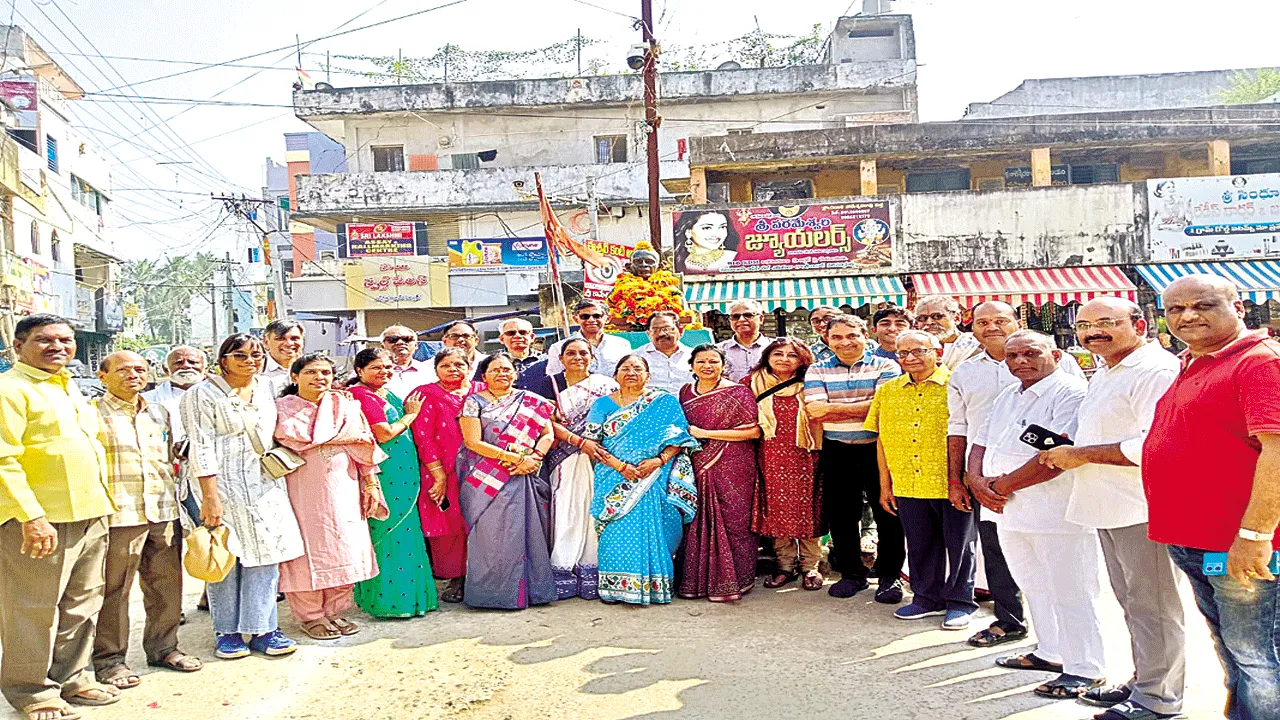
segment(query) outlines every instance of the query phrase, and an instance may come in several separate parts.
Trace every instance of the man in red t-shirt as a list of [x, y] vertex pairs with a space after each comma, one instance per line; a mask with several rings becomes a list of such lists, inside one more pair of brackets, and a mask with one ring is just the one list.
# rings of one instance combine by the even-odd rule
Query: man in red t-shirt
[[[1280, 345], [1263, 331], [1247, 331], [1243, 322], [1244, 307], [1232, 282], [1214, 275], [1192, 275], [1173, 282], [1162, 295], [1169, 331], [1188, 345], [1177, 380], [1160, 401], [1142, 453], [1142, 475], [1149, 506], [1150, 539], [1168, 544], [1171, 557], [1190, 579], [1199, 606], [1216, 638], [1228, 690], [1227, 717], [1241, 719], [1280, 718], [1280, 612], [1280, 587], [1268, 567], [1280, 544], [1275, 532], [1280, 520]], [[1226, 552], [1225, 575], [1216, 571], [1217, 559], [1205, 554]]]

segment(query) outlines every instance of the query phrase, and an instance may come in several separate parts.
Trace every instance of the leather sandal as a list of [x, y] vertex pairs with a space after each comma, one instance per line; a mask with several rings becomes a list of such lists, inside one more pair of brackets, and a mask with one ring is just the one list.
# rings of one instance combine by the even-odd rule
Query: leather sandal
[[336, 629], [342, 636], [348, 636], [356, 634], [360, 631], [359, 626], [341, 617], [329, 618], [330, 625]]
[[333, 626], [327, 618], [320, 619], [301, 624], [300, 626], [303, 632], [309, 637], [315, 640], [332, 640], [340, 638], [341, 634], [337, 628]]
[[123, 662], [95, 672], [96, 679], [101, 683], [110, 685], [120, 690], [130, 689], [138, 686], [142, 679]]
[[770, 589], [774, 589], [782, 587], [794, 581], [799, 577], [799, 573], [791, 570], [786, 572], [778, 572], [763, 582], [764, 587]]
[[66, 720], [79, 720], [83, 715], [72, 708], [65, 700], [55, 699], [31, 704], [22, 708], [21, 712], [27, 720]]
[[805, 575], [801, 586], [808, 591], [815, 591], [819, 590], [824, 586], [825, 578], [820, 572], [813, 571]]

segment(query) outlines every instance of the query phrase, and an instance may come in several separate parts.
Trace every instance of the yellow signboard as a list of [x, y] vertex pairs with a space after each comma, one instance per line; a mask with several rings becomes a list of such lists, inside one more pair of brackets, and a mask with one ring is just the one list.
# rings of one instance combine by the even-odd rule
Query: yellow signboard
[[431, 260], [426, 257], [389, 257], [385, 258], [365, 258], [349, 261], [344, 267], [347, 309], [356, 310], [399, 309], [442, 307], [450, 307], [449, 280], [449, 266], [446, 260]]

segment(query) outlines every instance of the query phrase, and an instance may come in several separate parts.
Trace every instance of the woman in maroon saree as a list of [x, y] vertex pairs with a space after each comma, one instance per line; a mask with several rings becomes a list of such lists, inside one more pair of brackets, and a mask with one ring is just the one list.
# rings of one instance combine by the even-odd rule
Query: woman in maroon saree
[[682, 573], [678, 594], [685, 598], [706, 598], [714, 602], [730, 602], [740, 598], [754, 586], [758, 539], [751, 531], [753, 501], [757, 480], [756, 450], [752, 441], [760, 435], [755, 398], [750, 389], [724, 377], [724, 353], [719, 347], [709, 344], [696, 347], [690, 356], [696, 381], [680, 389], [680, 400], [690, 427], [690, 433], [702, 443], [702, 449], [691, 454], [698, 494], [696, 516], [686, 531], [681, 561]]

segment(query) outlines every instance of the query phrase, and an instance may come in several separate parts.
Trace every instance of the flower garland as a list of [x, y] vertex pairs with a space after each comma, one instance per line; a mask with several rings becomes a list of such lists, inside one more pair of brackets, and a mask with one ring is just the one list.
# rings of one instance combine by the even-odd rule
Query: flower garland
[[608, 299], [611, 324], [616, 327], [631, 330], [644, 330], [653, 313], [664, 310], [673, 311], [680, 315], [682, 325], [695, 329], [701, 327], [694, 315], [684, 308], [680, 279], [670, 271], [657, 270], [647, 279], [625, 272], [620, 274]]

